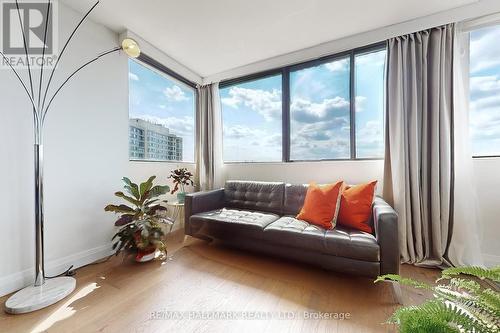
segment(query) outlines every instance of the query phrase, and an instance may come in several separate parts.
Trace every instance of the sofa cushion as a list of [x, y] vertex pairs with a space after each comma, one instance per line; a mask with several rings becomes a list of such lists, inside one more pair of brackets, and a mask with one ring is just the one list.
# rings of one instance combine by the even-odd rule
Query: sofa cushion
[[376, 262], [380, 260], [380, 249], [374, 236], [368, 233], [339, 226], [332, 230], [327, 230], [289, 216], [285, 216], [271, 223], [264, 228], [263, 239], [272, 243], [312, 250], [327, 254], [360, 260]]
[[233, 209], [229, 208], [223, 208], [206, 212], [196, 214], [191, 216], [189, 222], [193, 230], [200, 230], [204, 228], [209, 229], [210, 233], [214, 233], [214, 236], [223, 238], [226, 236], [233, 237], [231, 236], [241, 235], [247, 237], [261, 239], [264, 228], [271, 223], [279, 219], [278, 215], [271, 213]]
[[285, 184], [277, 182], [261, 182], [239, 181], [227, 181], [225, 187], [225, 205], [228, 207], [246, 210], [270, 212], [272, 213], [281, 214], [283, 206]]
[[339, 210], [340, 204], [341, 193], [343, 189], [344, 183], [342, 180], [335, 183], [322, 186], [319, 186], [315, 183], [310, 183], [308, 188], [303, 207], [296, 218], [300, 220], [304, 220], [323, 228], [331, 230], [335, 227]]
[[304, 203], [307, 191], [308, 185], [304, 185], [286, 184], [285, 189], [285, 195], [283, 211], [283, 215], [292, 215], [296, 216], [300, 211]]

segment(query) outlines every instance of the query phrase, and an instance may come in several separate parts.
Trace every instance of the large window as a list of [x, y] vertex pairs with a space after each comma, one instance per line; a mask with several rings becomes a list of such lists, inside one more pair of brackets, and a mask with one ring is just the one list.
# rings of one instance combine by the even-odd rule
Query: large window
[[500, 156], [500, 42], [500, 26], [498, 25], [471, 31], [470, 37], [470, 127], [473, 155], [478, 157], [485, 156]]
[[134, 160], [175, 161], [194, 162], [194, 128], [195, 106], [195, 92], [193, 88], [154, 68], [136, 60], [129, 60], [129, 159]]
[[282, 161], [282, 93], [281, 89], [282, 79], [280, 74], [255, 80], [233, 85], [220, 90], [221, 100], [223, 111], [223, 153], [224, 161], [234, 162]]
[[265, 74], [222, 82], [220, 91], [223, 117], [224, 137], [224, 162], [250, 162], [301, 161], [376, 158], [383, 158], [384, 149], [383, 138], [383, 122], [386, 48], [382, 45], [352, 51], [314, 61], [279, 69]]

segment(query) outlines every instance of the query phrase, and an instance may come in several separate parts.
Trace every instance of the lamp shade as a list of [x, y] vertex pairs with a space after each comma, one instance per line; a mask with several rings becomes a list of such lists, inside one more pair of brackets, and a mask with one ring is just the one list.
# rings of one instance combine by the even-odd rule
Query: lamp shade
[[141, 52], [139, 46], [135, 40], [129, 38], [125, 38], [122, 42], [121, 46], [123, 51], [130, 57], [135, 58], [139, 57], [139, 56]]

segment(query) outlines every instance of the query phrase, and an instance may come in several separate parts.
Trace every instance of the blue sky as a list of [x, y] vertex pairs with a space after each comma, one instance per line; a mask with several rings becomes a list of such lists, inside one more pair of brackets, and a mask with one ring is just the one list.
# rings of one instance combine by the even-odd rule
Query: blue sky
[[194, 112], [195, 108], [194, 91], [190, 88], [140, 64], [133, 60], [129, 60], [129, 114], [130, 118], [139, 118], [157, 123], [162, 124], [169, 128], [172, 133], [183, 138], [183, 161], [194, 162]]
[[500, 155], [500, 26], [495, 26], [474, 31], [471, 33], [470, 54], [470, 129], [472, 141], [472, 149], [474, 155]]
[[[291, 73], [291, 160], [350, 158], [349, 138], [350, 133], [349, 114], [349, 60], [345, 58], [318, 66], [302, 69]], [[280, 75], [221, 89], [224, 126], [224, 160], [229, 161], [281, 161], [281, 77]], [[381, 157], [383, 153], [383, 83], [385, 51], [358, 56], [355, 61], [356, 71], [356, 110], [357, 152], [360, 157]]]

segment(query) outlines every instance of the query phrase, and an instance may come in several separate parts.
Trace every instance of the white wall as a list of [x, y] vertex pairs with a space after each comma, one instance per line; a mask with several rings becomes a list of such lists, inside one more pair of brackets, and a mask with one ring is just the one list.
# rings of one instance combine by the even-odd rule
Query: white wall
[[360, 161], [336, 161], [314, 162], [274, 163], [254, 163], [246, 164], [244, 163], [224, 164], [224, 178], [227, 180], [247, 180], [270, 181], [281, 181], [291, 183], [308, 183], [311, 181], [315, 181], [319, 183], [326, 183], [336, 181], [341, 179], [350, 184], [355, 184], [375, 180], [379, 180], [378, 190], [381, 194], [383, 174], [383, 160], [364, 160]]
[[[114, 53], [86, 68], [68, 84], [55, 101], [46, 122], [45, 137], [45, 248], [46, 271], [48, 275], [61, 272], [71, 264], [78, 266], [103, 257], [110, 252], [110, 239], [114, 231], [114, 215], [102, 211], [105, 205], [116, 200], [112, 194], [121, 188], [121, 178], [126, 175], [139, 182], [156, 173], [161, 183], [167, 183], [168, 172], [178, 164], [128, 162], [128, 71], [127, 58], [124, 54]], [[11, 72], [5, 69], [0, 69], [0, 132], [2, 136], [0, 147], [0, 172], [2, 185], [0, 189], [0, 209], [2, 216], [0, 238], [0, 296], [33, 282], [34, 263], [33, 144], [31, 113], [30, 105], [22, 89]], [[101, 52], [112, 48], [120, 42], [117, 34], [88, 20], [81, 29], [69, 48], [58, 72], [55, 87], [77, 66]], [[59, 4], [59, 38], [65, 40], [82, 15]]]

